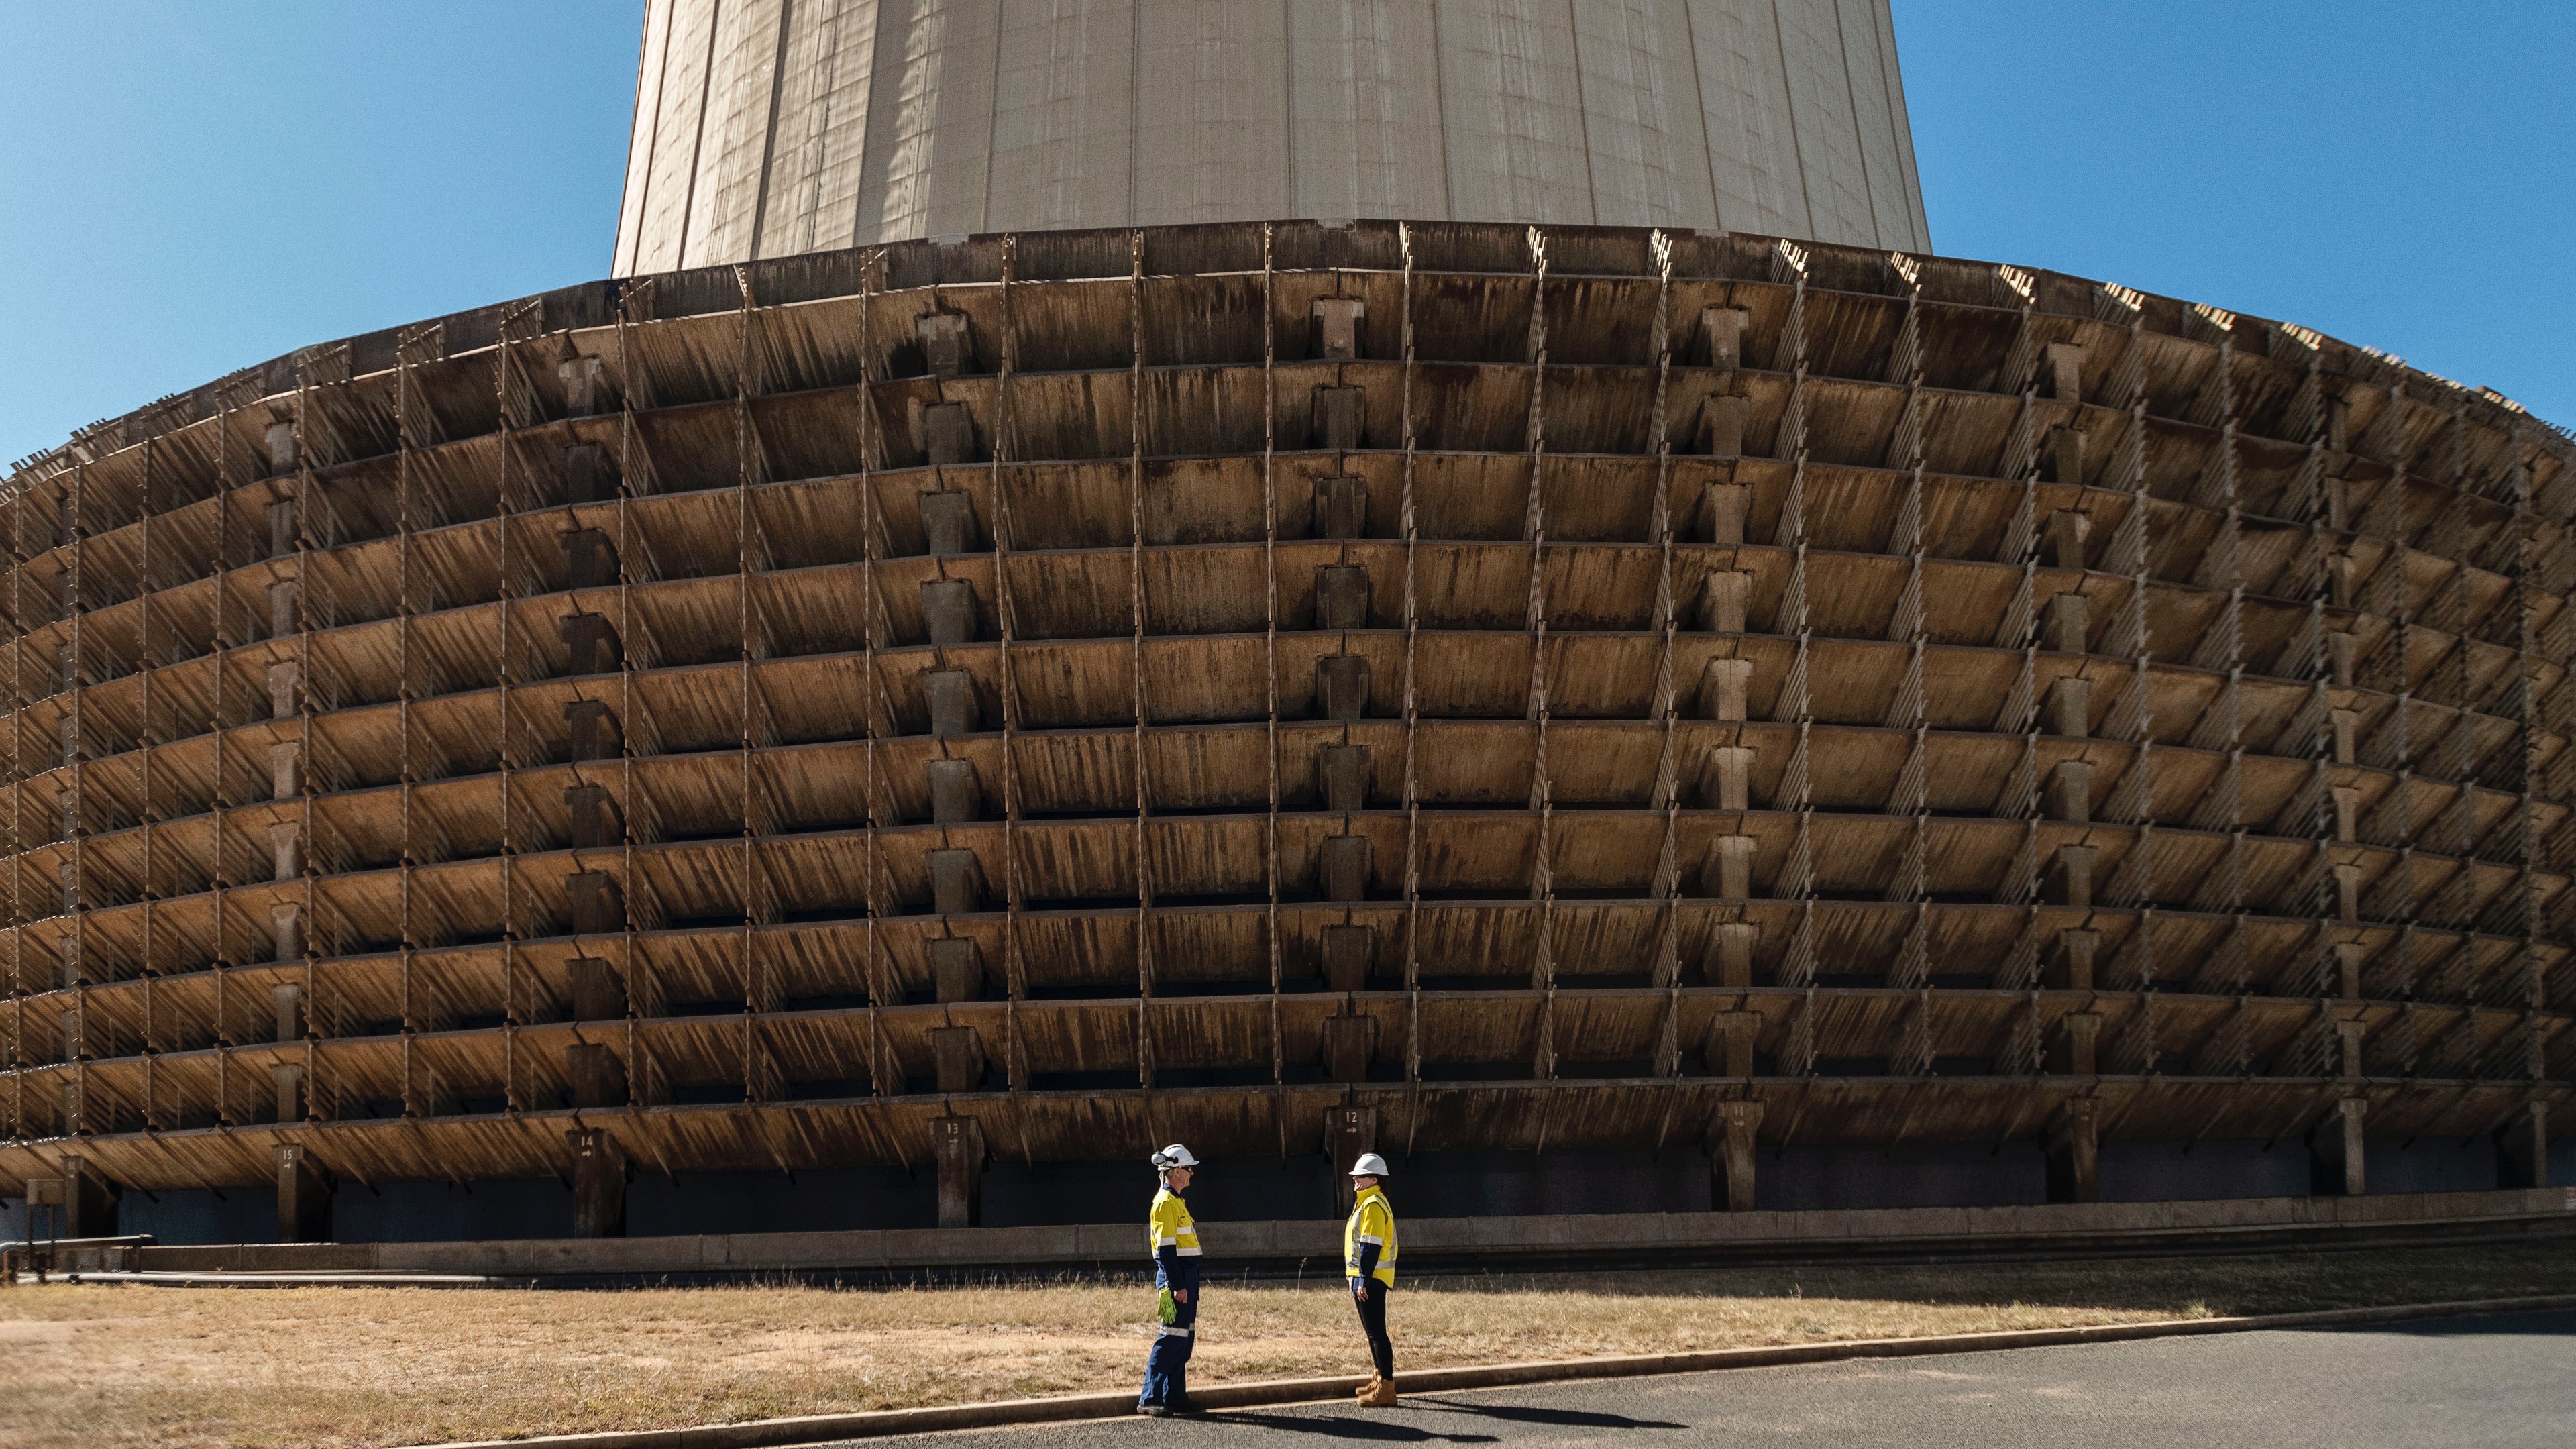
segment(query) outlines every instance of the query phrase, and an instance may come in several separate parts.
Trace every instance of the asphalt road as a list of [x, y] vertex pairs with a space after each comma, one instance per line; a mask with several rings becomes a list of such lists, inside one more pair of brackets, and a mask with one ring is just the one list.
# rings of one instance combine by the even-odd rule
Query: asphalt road
[[1906, 1449], [2211, 1449], [2397, 1449], [2401, 1446], [2576, 1446], [2576, 1311], [2460, 1319], [2364, 1328], [2246, 1333], [1880, 1361], [1705, 1373], [1420, 1396], [1391, 1411], [1321, 1404], [1226, 1412], [1188, 1420], [1128, 1419], [871, 1441], [922, 1446], [994, 1442], [993, 1449], [1127, 1449], [1214, 1445], [1245, 1449], [1325, 1449], [1337, 1443], [1548, 1446], [1901, 1446]]

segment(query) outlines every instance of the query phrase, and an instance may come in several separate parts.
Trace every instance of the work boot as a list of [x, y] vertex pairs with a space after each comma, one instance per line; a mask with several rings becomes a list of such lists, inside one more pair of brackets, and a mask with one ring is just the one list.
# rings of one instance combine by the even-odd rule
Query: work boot
[[1353, 1390], [1356, 1397], [1364, 1399], [1378, 1388], [1381, 1382], [1380, 1376], [1374, 1372]]
[[1366, 1407], [1392, 1407], [1398, 1404], [1398, 1392], [1393, 1380], [1373, 1377], [1373, 1381], [1357, 1400], [1358, 1405]]

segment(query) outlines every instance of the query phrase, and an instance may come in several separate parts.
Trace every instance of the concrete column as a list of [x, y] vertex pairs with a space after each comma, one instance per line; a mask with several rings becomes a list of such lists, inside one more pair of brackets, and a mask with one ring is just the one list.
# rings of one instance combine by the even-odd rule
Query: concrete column
[[615, 1138], [601, 1129], [580, 1129], [565, 1132], [574, 1193], [574, 1236], [581, 1238], [623, 1238], [626, 1234], [627, 1164]]
[[272, 744], [269, 754], [271, 773], [272, 800], [294, 799], [302, 793], [301, 744], [297, 741], [282, 741]]
[[1701, 624], [1704, 629], [1720, 633], [1741, 633], [1745, 631], [1753, 576], [1747, 572], [1717, 571], [1705, 576], [1702, 591]]
[[1319, 718], [1340, 722], [1358, 721], [1364, 715], [1369, 695], [1369, 663], [1365, 656], [1342, 654], [1318, 658], [1316, 665], [1316, 713]]
[[1755, 1050], [1762, 1021], [1761, 1013], [1748, 1010], [1727, 1010], [1714, 1015], [1703, 1055], [1711, 1075], [1742, 1078], [1754, 1075]]
[[2048, 648], [2059, 652], [2084, 653], [2089, 652], [2089, 600], [2080, 594], [2062, 593], [2049, 598], [2045, 611], [2044, 634]]
[[2072, 1013], [2060, 1018], [2057, 1031], [2048, 1048], [2047, 1071], [2056, 1075], [2089, 1076], [2098, 1075], [2098, 1040], [2101, 1017], [2090, 1013]]
[[2056, 401], [2072, 404], [2082, 403], [2082, 375], [2086, 350], [2082, 345], [2070, 343], [2049, 343], [2045, 349], [2046, 375], [2051, 385], [2051, 394]]
[[2356, 839], [2360, 792], [2356, 787], [2339, 786], [2329, 789], [2333, 803], [2335, 826], [2335, 840], [2345, 843], [2353, 843]]
[[2333, 683], [2338, 687], [2349, 688], [2353, 686], [2358, 659], [2359, 640], [2349, 632], [2333, 632], [2326, 636]]
[[1705, 718], [1724, 722], [1747, 720], [1749, 682], [1753, 669], [1753, 660], [1739, 658], [1720, 658], [1709, 661], [1703, 673], [1699, 696], [1700, 713]]
[[1354, 992], [1366, 990], [1374, 960], [1376, 931], [1369, 925], [1346, 925], [1325, 926], [1319, 934], [1319, 952], [1322, 974], [1328, 989], [1337, 992]]
[[2050, 733], [2068, 738], [2083, 738], [2089, 736], [2090, 683], [2082, 678], [2064, 677], [2051, 683], [2047, 697], [2047, 718]]
[[2048, 819], [2079, 824], [2089, 823], [2090, 799], [2097, 770], [2090, 762], [2070, 760], [2059, 763], [2050, 774], [2045, 801]]
[[2547, 1103], [2532, 1100], [2519, 1106], [2495, 1132], [2499, 1189], [2531, 1189], [2548, 1187]]
[[271, 637], [284, 637], [297, 633], [300, 629], [299, 590], [298, 581], [290, 576], [272, 581], [266, 590], [269, 604]]
[[1336, 475], [1315, 481], [1310, 532], [1316, 538], [1353, 539], [1368, 536], [1368, 487], [1366, 478], [1352, 475]]
[[934, 913], [945, 915], [969, 913], [982, 909], [982, 874], [979, 861], [971, 849], [951, 848], [927, 853], [931, 876]]
[[937, 491], [921, 495], [918, 507], [927, 553], [934, 556], [962, 555], [975, 549], [980, 540], [970, 495], [960, 491]]
[[280, 495], [265, 506], [265, 511], [270, 527], [270, 556], [274, 558], [291, 556], [297, 551], [299, 540], [294, 484], [288, 482], [274, 485]]
[[2334, 951], [2337, 960], [2340, 994], [2346, 1001], [2358, 1001], [2362, 994], [2362, 970], [2368, 947], [2355, 943], [2344, 943], [2335, 946]]
[[981, 1037], [971, 1026], [953, 1026], [933, 1029], [926, 1034], [933, 1054], [937, 1088], [943, 1095], [980, 1091], [988, 1068]]
[[934, 1119], [931, 1124], [937, 1171], [938, 1226], [945, 1228], [981, 1226], [981, 1177], [985, 1154], [984, 1136], [976, 1118], [950, 1115]]
[[2052, 903], [2087, 909], [2092, 906], [2093, 874], [2098, 848], [2080, 845], [2063, 845], [2055, 853], [2055, 869], [2051, 871], [2048, 886]]
[[281, 823], [270, 826], [268, 832], [272, 847], [273, 880], [279, 882], [299, 880], [303, 873], [302, 828], [298, 823]]
[[[80, 943], [77, 933], [66, 933], [58, 938], [57, 945], [56, 982], [58, 986], [68, 988], [81, 984], [84, 980], [83, 965], [79, 949]], [[300, 944], [297, 952], [300, 957]]]
[[934, 993], [940, 1003], [981, 1000], [984, 993], [985, 973], [979, 945], [973, 939], [953, 937], [932, 940], [928, 945]]
[[1332, 630], [1358, 629], [1366, 626], [1370, 594], [1369, 577], [1365, 568], [1354, 565], [1335, 565], [1317, 568], [1314, 600], [1316, 628]]
[[919, 586], [920, 603], [929, 641], [932, 645], [951, 646], [973, 642], [977, 635], [977, 608], [971, 586], [966, 580], [941, 578], [922, 581]]
[[628, 1000], [624, 984], [614, 965], [609, 960], [586, 956], [573, 958], [568, 962], [573, 1019], [579, 1021], [620, 1020], [627, 1016]]
[[62, 1174], [63, 1238], [117, 1236], [121, 1191], [87, 1163], [85, 1156], [67, 1154], [60, 1159]]
[[2047, 1199], [2053, 1203], [2090, 1203], [2099, 1201], [2097, 1132], [2094, 1099], [2076, 1098], [2064, 1102], [2046, 1125], [2043, 1138], [2047, 1169]]
[[281, 1123], [299, 1122], [308, 1119], [310, 1106], [304, 1069], [299, 1063], [282, 1062], [273, 1064], [270, 1069], [274, 1096], [274, 1121]]
[[1356, 813], [1366, 807], [1367, 788], [1372, 772], [1372, 757], [1368, 746], [1335, 745], [1322, 748], [1316, 756], [1316, 783], [1325, 811], [1344, 814]]
[[1749, 400], [1740, 396], [1716, 395], [1704, 398], [1698, 426], [1698, 439], [1701, 452], [1710, 456], [1739, 457], [1744, 454], [1744, 438], [1749, 412]]
[[570, 417], [590, 416], [599, 410], [602, 401], [600, 384], [602, 363], [599, 357], [587, 355], [578, 355], [558, 361], [557, 372], [565, 394], [566, 415]]
[[1351, 360], [1360, 356], [1358, 323], [1366, 316], [1366, 305], [1362, 299], [1332, 297], [1314, 299], [1311, 308], [1315, 356], [1329, 360]]
[[1750, 1211], [1756, 1206], [1756, 1137], [1764, 1112], [1760, 1101], [1730, 1101], [1721, 1104], [1709, 1146], [1712, 1170], [1712, 1194], [1714, 1206], [1721, 1211]]
[[928, 405], [920, 410], [918, 425], [919, 441], [930, 464], [943, 466], [972, 462], [976, 459], [975, 429], [971, 413], [963, 402]]
[[616, 474], [605, 447], [595, 443], [578, 443], [563, 448], [559, 455], [559, 464], [565, 483], [566, 502], [573, 504], [583, 504], [612, 500], [617, 492]]
[[301, 986], [292, 984], [274, 986], [271, 992], [274, 1017], [274, 1043], [300, 1042], [306, 1035], [306, 1025]]
[[566, 674], [581, 675], [617, 671], [622, 665], [622, 642], [612, 622], [605, 616], [593, 613], [570, 613], [558, 620], [559, 637], [567, 649]]
[[938, 759], [924, 762], [923, 769], [933, 824], [944, 825], [970, 823], [980, 818], [981, 793], [975, 763], [965, 759]]
[[933, 312], [916, 317], [914, 321], [915, 336], [930, 375], [944, 379], [960, 376], [969, 358], [970, 321], [963, 313]]
[[2357, 711], [2342, 709], [2330, 710], [2335, 763], [2349, 765], [2357, 763], [2357, 734], [2360, 716]]
[[1321, 1034], [1321, 1050], [1327, 1079], [1336, 1083], [1353, 1084], [1366, 1082], [1379, 1030], [1379, 1023], [1374, 1016], [1355, 1013], [1346, 1007], [1343, 1013], [1323, 1020]]
[[1365, 899], [1371, 868], [1372, 850], [1368, 836], [1340, 835], [1326, 838], [1319, 847], [1317, 874], [1318, 888], [1324, 900], [1337, 902], [1355, 902]]
[[1752, 894], [1751, 867], [1757, 842], [1753, 836], [1725, 835], [1712, 838], [1703, 871], [1702, 893], [1721, 899], [1749, 899]]
[[2080, 571], [2085, 570], [2087, 545], [2092, 527], [2089, 516], [2077, 510], [2060, 510], [2052, 513], [2047, 521], [2050, 561], [2053, 567], [2063, 570]]
[[567, 729], [567, 759], [576, 762], [617, 758], [621, 752], [616, 719], [605, 702], [598, 700], [575, 700], [565, 704], [562, 710]]
[[300, 694], [300, 668], [296, 661], [277, 661], [268, 666], [266, 676], [272, 711], [271, 719], [291, 719], [297, 717]]
[[606, 786], [582, 783], [564, 788], [563, 798], [568, 817], [570, 846], [579, 849], [606, 849], [622, 844], [622, 824]]
[[612, 1047], [604, 1043], [576, 1043], [566, 1047], [565, 1064], [571, 1087], [571, 1105], [578, 1109], [604, 1109], [625, 1106], [628, 1099], [628, 1084], [624, 1064]]
[[2354, 1019], [2337, 1022], [2338, 1043], [2340, 1050], [2340, 1076], [2349, 1079], [2356, 1079], [2365, 1075], [2363, 1049], [2366, 1023]]
[[1324, 1147], [1331, 1162], [1337, 1204], [1336, 1215], [1346, 1217], [1351, 1210], [1354, 1194], [1347, 1175], [1351, 1167], [1362, 1154], [1376, 1150], [1377, 1111], [1370, 1107], [1339, 1106], [1325, 1109], [1324, 1118]]
[[1753, 983], [1754, 950], [1759, 938], [1760, 926], [1747, 922], [1724, 922], [1716, 926], [1707, 965], [1710, 984], [1723, 987], [1750, 987]]
[[2056, 482], [2080, 487], [2084, 480], [2084, 460], [2087, 437], [2082, 430], [2060, 427], [2049, 432], [2049, 454]]
[[2098, 932], [2090, 929], [2065, 929], [2058, 932], [2059, 958], [2051, 967], [2049, 989], [2076, 991], [2094, 990], [2095, 968], [2100, 938]]
[[2359, 1098], [2347, 1098], [2337, 1101], [2308, 1136], [2314, 1195], [2362, 1196], [2365, 1188], [2364, 1119], [2365, 1102]]
[[963, 670], [929, 671], [920, 676], [920, 685], [932, 735], [941, 738], [961, 736], [976, 731], [980, 725], [980, 705], [972, 674]]
[[1312, 446], [1320, 449], [1341, 451], [1361, 448], [1363, 435], [1363, 392], [1359, 388], [1319, 386], [1312, 391]]
[[1751, 489], [1747, 485], [1732, 483], [1709, 484], [1704, 490], [1702, 510], [1709, 542], [1721, 544], [1744, 544], [1751, 505]]
[[2358, 918], [2358, 895], [2361, 871], [2359, 865], [2337, 865], [2331, 868], [2336, 888], [2338, 917], [2345, 922], [2356, 922]]
[[277, 421], [268, 426], [264, 434], [264, 443], [271, 475], [282, 475], [292, 473], [297, 469], [299, 458], [298, 436], [295, 424], [290, 421]]
[[569, 909], [571, 931], [576, 934], [601, 934], [623, 932], [625, 925], [621, 886], [616, 878], [603, 872], [569, 873], [564, 879]]
[[1749, 808], [1749, 779], [1755, 751], [1745, 746], [1719, 746], [1709, 750], [1703, 774], [1710, 807], [1728, 810], [1745, 810]]
[[332, 1241], [332, 1179], [300, 1144], [277, 1144], [273, 1150], [277, 1189], [276, 1240], [283, 1243], [318, 1243]]
[[562, 531], [558, 536], [566, 557], [567, 585], [574, 590], [614, 585], [619, 577], [617, 550], [608, 533], [595, 527]]
[[301, 919], [302, 909], [298, 903], [281, 902], [271, 905], [274, 960], [280, 962], [300, 961], [304, 954], [304, 938]]
[[1749, 310], [1729, 307], [1703, 308], [1700, 315], [1700, 332], [1706, 347], [1707, 365], [1713, 368], [1734, 369], [1743, 366], [1742, 343], [1750, 321]]

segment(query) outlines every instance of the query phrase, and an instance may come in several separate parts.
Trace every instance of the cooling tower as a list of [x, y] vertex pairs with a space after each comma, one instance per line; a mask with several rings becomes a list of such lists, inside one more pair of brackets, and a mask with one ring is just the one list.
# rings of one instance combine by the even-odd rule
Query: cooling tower
[[904, 240], [986, 233], [1321, 217], [1742, 230], [1909, 251], [1929, 248], [1887, 0], [736, 0], [652, 0], [613, 272], [623, 276]]

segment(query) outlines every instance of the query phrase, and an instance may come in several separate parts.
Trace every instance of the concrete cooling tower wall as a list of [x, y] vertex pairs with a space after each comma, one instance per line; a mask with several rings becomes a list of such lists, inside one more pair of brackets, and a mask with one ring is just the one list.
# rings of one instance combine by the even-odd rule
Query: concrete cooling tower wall
[[1886, 0], [651, 0], [614, 264], [618, 277], [906, 240], [999, 232], [1319, 217], [1731, 229], [1906, 251], [1930, 248]]

